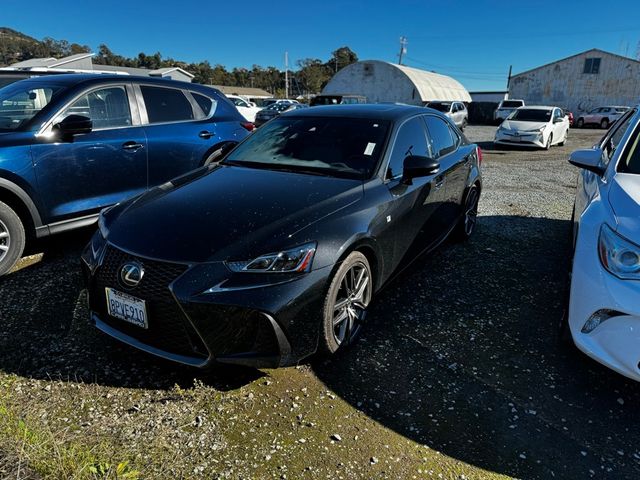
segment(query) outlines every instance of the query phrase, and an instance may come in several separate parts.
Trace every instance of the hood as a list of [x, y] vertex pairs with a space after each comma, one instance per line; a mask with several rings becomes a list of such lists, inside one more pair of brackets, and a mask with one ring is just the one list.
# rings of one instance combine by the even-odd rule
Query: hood
[[107, 214], [105, 220], [109, 232], [108, 239], [112, 244], [141, 256], [170, 261], [189, 263], [243, 258], [268, 253], [281, 248], [294, 247], [286, 241], [290, 236], [313, 223], [359, 200], [362, 196], [362, 182], [357, 180], [229, 166], [222, 166], [202, 175], [190, 174], [181, 182], [181, 177], [168, 184], [156, 188]]
[[613, 178], [609, 189], [608, 200], [618, 221], [618, 232], [622, 235], [637, 243], [640, 243], [640, 175], [625, 173], [618, 173]]
[[505, 120], [500, 126], [506, 129], [520, 131], [533, 131], [538, 130], [543, 127], [547, 126], [548, 122], [537, 122], [523, 121]]

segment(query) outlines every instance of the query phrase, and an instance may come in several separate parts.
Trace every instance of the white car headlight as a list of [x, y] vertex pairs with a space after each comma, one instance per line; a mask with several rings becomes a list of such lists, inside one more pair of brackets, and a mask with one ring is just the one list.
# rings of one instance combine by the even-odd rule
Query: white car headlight
[[295, 248], [274, 253], [263, 255], [250, 261], [233, 261], [225, 263], [230, 270], [237, 272], [260, 273], [260, 272], [279, 273], [308, 272], [311, 268], [316, 249], [316, 243], [310, 243]]
[[605, 269], [620, 279], [640, 280], [640, 247], [616, 233], [608, 225], [603, 224], [600, 231], [598, 246], [599, 254], [601, 262]]

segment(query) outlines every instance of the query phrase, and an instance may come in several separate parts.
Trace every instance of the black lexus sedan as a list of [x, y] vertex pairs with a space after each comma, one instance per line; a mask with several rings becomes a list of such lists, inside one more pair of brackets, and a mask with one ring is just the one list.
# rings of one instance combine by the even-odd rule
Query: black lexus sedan
[[274, 119], [225, 155], [223, 161], [203, 167], [102, 212], [98, 230], [82, 255], [92, 321], [101, 331], [149, 353], [201, 368], [219, 362], [264, 367], [291, 365], [317, 352], [329, 354], [351, 344], [365, 323], [368, 306], [381, 287], [408, 262], [438, 246], [450, 233], [463, 241], [473, 233], [481, 187], [481, 152], [444, 116], [435, 110], [399, 105], [325, 106], [291, 112]]

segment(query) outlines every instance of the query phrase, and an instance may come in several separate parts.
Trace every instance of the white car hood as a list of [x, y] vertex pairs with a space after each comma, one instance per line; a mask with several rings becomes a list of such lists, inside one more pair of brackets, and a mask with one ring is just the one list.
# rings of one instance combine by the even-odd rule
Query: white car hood
[[640, 243], [640, 175], [625, 173], [618, 173], [613, 177], [609, 190], [608, 199], [618, 222], [618, 232], [622, 235], [637, 243]]
[[523, 121], [505, 120], [501, 125], [501, 127], [511, 130], [522, 131], [534, 131], [546, 126], [549, 123], [545, 122], [537, 122]]

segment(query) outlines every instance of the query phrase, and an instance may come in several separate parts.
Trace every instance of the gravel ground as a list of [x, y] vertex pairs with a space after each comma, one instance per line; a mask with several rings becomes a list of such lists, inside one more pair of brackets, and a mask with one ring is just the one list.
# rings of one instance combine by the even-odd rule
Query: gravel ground
[[559, 345], [555, 334], [564, 299], [569, 227], [576, 172], [565, 160], [571, 150], [592, 145], [603, 133], [596, 130], [572, 130], [568, 145], [547, 151], [493, 150], [490, 143], [495, 127], [470, 127], [465, 134], [484, 148], [484, 179], [478, 231], [468, 244], [447, 244], [417, 263], [385, 289], [374, 303], [360, 343], [333, 359], [280, 370], [223, 369], [205, 375], [160, 361], [112, 341], [90, 327], [78, 269], [78, 255], [91, 233], [90, 229], [36, 243], [18, 270], [0, 281], [0, 478], [446, 478], [592, 478], [631, 479], [640, 477], [640, 450], [636, 425], [640, 423], [640, 386], [596, 364], [572, 348]]

